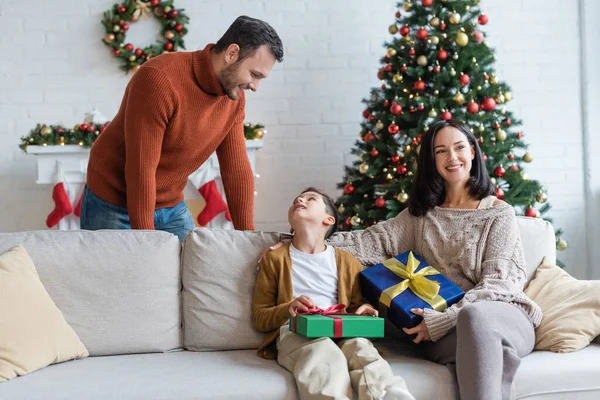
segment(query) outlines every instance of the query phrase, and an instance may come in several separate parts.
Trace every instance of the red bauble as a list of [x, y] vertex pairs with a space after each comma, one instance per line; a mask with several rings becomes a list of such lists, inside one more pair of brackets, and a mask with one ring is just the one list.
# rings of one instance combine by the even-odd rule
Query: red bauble
[[505, 175], [506, 171], [502, 166], [501, 166], [494, 168], [494, 175], [499, 178], [501, 178]]
[[91, 132], [95, 131], [95, 127], [94, 125], [90, 125], [87, 127], [87, 131], [90, 132]]
[[411, 142], [412, 147], [413, 146], [417, 146], [418, 145], [418, 141], [415, 139], [414, 138]]
[[151, 2], [150, 2], [153, 7], [155, 7], [159, 4], [160, 0], [151, 0]]
[[462, 86], [465, 86], [469, 84], [470, 82], [470, 77], [466, 74], [462, 74], [459, 79], [461, 83]]
[[99, 130], [100, 133], [104, 132], [105, 128], [106, 130], [106, 125], [104, 125], [100, 127]]
[[401, 67], [401, 71], [404, 72], [406, 72], [408, 68], [406, 67], [408, 66], [404, 65]]
[[121, 7], [118, 7], [118, 12], [120, 13], [124, 13], [126, 10], [127, 9], [123, 6], [119, 6]]
[[440, 116], [441, 119], [444, 120], [448, 120], [452, 119], [452, 114], [448, 111], [444, 111]]
[[443, 61], [445, 61], [447, 59], [448, 55], [447, 51], [440, 49], [438, 52], [438, 60]]
[[428, 32], [426, 29], [422, 28], [421, 28], [417, 31], [416, 35], [417, 39], [422, 40], [427, 40], [428, 38]]
[[388, 64], [384, 67], [384, 70], [387, 72], [391, 72], [392, 70], [392, 65]]
[[117, 49], [113, 50], [114, 57], [115, 56], [119, 56], [120, 54], [120, 50], [118, 49]]
[[440, 23], [440, 24], [439, 26], [441, 30], [445, 30], [446, 28], [446, 24], [444, 23]]
[[381, 208], [385, 207], [386, 202], [384, 198], [377, 198], [375, 201], [375, 206], [379, 208]]
[[467, 110], [470, 114], [474, 114], [478, 112], [479, 110], [479, 105], [475, 102], [471, 101], [467, 106]]
[[404, 165], [400, 165], [397, 169], [397, 173], [400, 175], [406, 175], [406, 174], [408, 171], [407, 167]]
[[350, 184], [346, 184], [344, 188], [344, 193], [348, 195], [354, 192], [355, 188]]
[[125, 24], [125, 20], [121, 20], [118, 22], [119, 26], [123, 27], [122, 26]]
[[397, 17], [395, 18], [400, 18], [401, 14], [399, 11], [397, 12], [396, 12], [395, 16]]
[[509, 154], [507, 157], [510, 161], [514, 160], [515, 156], [513, 154]]
[[409, 35], [410, 31], [409, 27], [407, 26], [402, 26], [399, 31], [402, 36], [406, 36]]
[[369, 121], [374, 121], [375, 119], [376, 118], [372, 115], [369, 115], [368, 120]]
[[387, 88], [384, 82], [381, 86], [382, 91], [383, 90], [387, 90], [385, 89]]
[[394, 102], [390, 108], [390, 112], [395, 115], [398, 115], [402, 112], [402, 108], [399, 104], [395, 103]]
[[422, 1], [421, 0], [422, 6], [427, 7], [431, 6], [433, 2], [433, 0], [423, 0]]
[[489, 80], [489, 75], [486, 73], [484, 73], [483, 78], [484, 76], [484, 80], [487, 80], [485, 81]]
[[388, 132], [391, 134], [397, 134], [400, 130], [398, 125], [394, 123], [388, 127]]
[[369, 133], [365, 135], [364, 139], [367, 143], [368, 142], [372, 140], [375, 139], [375, 135], [373, 133]]
[[480, 43], [483, 41], [484, 37], [483, 33], [480, 31], [477, 30], [473, 32], [472, 33], [471, 35], [473, 36], [475, 43], [479, 44]]
[[493, 111], [495, 109], [496, 105], [496, 103], [494, 99], [488, 97], [483, 100], [481, 106], [482, 110], [489, 112]]
[[383, 80], [385, 76], [385, 72], [384, 69], [381, 69], [379, 70], [377, 75], [378, 79]]
[[535, 218], [537, 217], [537, 212], [534, 208], [528, 207], [525, 212], [525, 216]]
[[484, 141], [483, 137], [480, 137], [478, 141], [480, 142], [478, 143], [484, 143]]
[[496, 193], [496, 197], [501, 200], [504, 198], [505, 194], [502, 188], [498, 187], [497, 186]]
[[183, 29], [183, 25], [181, 24], [176, 24], [175, 26], [175, 30], [179, 32], [181, 32]]
[[365, 109], [363, 112], [363, 114], [362, 114], [364, 118], [368, 118], [370, 115], [370, 111], [369, 109]]
[[141, 57], [143, 54], [143, 50], [139, 48], [138, 47], [135, 51], [135, 55], [138, 57]]
[[511, 168], [514, 172], [518, 172], [519, 170], [519, 166], [515, 164], [511, 166]]
[[414, 48], [411, 48], [409, 51], [409, 55], [415, 55], [416, 52]]
[[441, 69], [439, 65], [437, 66], [435, 66], [433, 70], [433, 72], [438, 73], [439, 73]]
[[171, 51], [173, 48], [173, 43], [169, 42], [166, 42], [164, 45], [164, 49], [168, 51]]
[[377, 157], [379, 153], [377, 149], [373, 149], [372, 151], [371, 149], [370, 155], [374, 157]]
[[56, 133], [60, 135], [61, 134], [63, 133], [63, 129], [59, 127], [59, 128], [56, 129]]
[[487, 155], [483, 154], [483, 160], [485, 161], [489, 160], [488, 159]]
[[518, 132], [517, 135], [518, 140], [521, 140], [523, 136], [522, 132]]
[[82, 123], [79, 127], [80, 131], [86, 131], [88, 127], [89, 126], [85, 123]]
[[489, 19], [488, 19], [487, 15], [483, 14], [481, 14], [478, 18], [478, 23], [482, 25], [486, 25], [487, 24]]
[[420, 80], [418, 81], [416, 81], [413, 86], [415, 90], [419, 91], [423, 91], [425, 88], [425, 82]]
[[384, 100], [383, 105], [384, 107], [388, 107], [389, 106], [389, 102], [386, 98], [386, 100]]
[[122, 29], [122, 30], [127, 31], [129, 29], [129, 25], [128, 24], [123, 24]]
[[417, 108], [419, 111], [423, 111], [424, 109], [425, 108], [423, 104], [419, 104]]
[[493, 124], [493, 129], [498, 129], [500, 128], [500, 124], [496, 123]]
[[511, 126], [512, 124], [512, 122], [510, 118], [507, 118], [503, 120], [504, 124], [507, 126]]
[[131, 51], [133, 51], [134, 47], [131, 43], [129, 43], [124, 46], [126, 50]]
[[171, 19], [175, 19], [178, 15], [178, 11], [176, 10], [171, 10], [170, 12], [169, 10], [168, 17]]
[[400, 156], [398, 155], [393, 155], [391, 158], [392, 162], [396, 163], [399, 162], [400, 158]]

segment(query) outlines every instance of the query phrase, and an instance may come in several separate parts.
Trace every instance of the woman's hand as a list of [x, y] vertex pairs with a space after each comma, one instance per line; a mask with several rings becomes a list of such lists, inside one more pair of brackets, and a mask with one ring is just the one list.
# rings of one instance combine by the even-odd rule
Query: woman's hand
[[378, 310], [374, 309], [370, 304], [363, 304], [356, 310], [355, 314], [358, 315], [362, 315], [378, 317]]
[[[424, 320], [420, 324], [411, 329], [403, 328], [403, 330], [406, 334], [411, 335], [415, 334], [417, 335], [413, 342], [418, 344], [423, 341], [432, 341], [427, 327]], [[410, 311], [415, 314], [423, 317], [424, 313], [423, 309], [413, 309]]]
[[305, 296], [300, 296], [291, 302], [288, 308], [288, 312], [291, 317], [295, 317], [299, 311], [303, 312], [311, 308], [315, 307], [314, 303], [309, 297]]

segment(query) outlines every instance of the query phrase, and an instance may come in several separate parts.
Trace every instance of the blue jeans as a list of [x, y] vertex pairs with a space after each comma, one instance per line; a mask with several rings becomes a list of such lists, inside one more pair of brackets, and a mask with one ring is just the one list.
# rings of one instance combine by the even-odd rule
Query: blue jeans
[[[84, 230], [117, 229], [131, 229], [129, 217], [127, 209], [109, 203], [101, 199], [92, 192], [86, 185], [82, 199], [80, 221], [80, 227]], [[173, 207], [154, 210], [154, 221], [155, 229], [168, 232], [178, 236], [179, 240], [182, 241], [188, 232], [194, 229], [195, 226], [193, 218], [185, 202], [183, 201]]]

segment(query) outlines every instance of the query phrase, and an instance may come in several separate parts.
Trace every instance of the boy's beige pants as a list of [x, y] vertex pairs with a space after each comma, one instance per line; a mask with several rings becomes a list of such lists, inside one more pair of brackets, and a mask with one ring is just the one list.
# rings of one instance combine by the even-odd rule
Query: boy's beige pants
[[[371, 342], [364, 338], [357, 338], [342, 340], [337, 344], [330, 338], [310, 339], [294, 333], [290, 331], [288, 326], [282, 326], [280, 330], [280, 336], [277, 341], [278, 357], [278, 363], [294, 374], [297, 384], [300, 398], [304, 400], [309, 399], [353, 399], [352, 389], [356, 390], [360, 400], [399, 399], [415, 399], [409, 393], [403, 378], [394, 375], [390, 366], [380, 355]], [[392, 392], [397, 395], [391, 397]]]

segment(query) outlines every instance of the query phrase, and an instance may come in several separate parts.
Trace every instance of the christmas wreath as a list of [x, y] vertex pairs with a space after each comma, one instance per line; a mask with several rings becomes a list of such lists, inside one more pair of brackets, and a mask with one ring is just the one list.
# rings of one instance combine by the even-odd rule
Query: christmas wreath
[[[146, 60], [164, 53], [172, 52], [185, 48], [183, 38], [187, 33], [186, 25], [189, 21], [189, 17], [185, 14], [183, 9], [174, 8], [172, 0], [126, 0], [121, 4], [114, 4], [111, 10], [105, 12], [102, 23], [107, 31], [103, 41], [112, 50], [112, 54], [121, 60], [123, 64], [120, 68], [127, 72], [132, 70], [135, 72]], [[148, 14], [152, 14], [162, 23], [161, 35], [165, 40], [143, 48], [136, 48], [132, 43], [125, 43], [129, 24], [137, 22], [141, 18], [147, 18]]]

